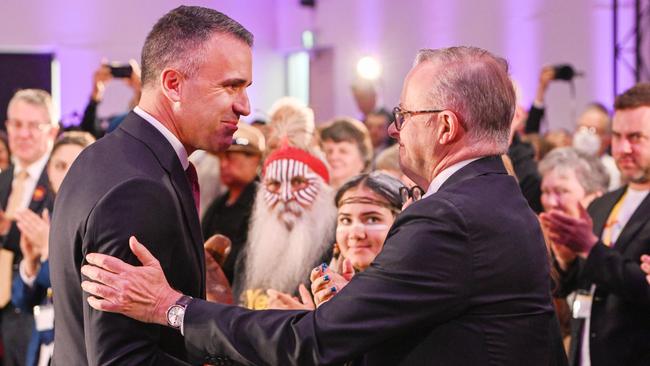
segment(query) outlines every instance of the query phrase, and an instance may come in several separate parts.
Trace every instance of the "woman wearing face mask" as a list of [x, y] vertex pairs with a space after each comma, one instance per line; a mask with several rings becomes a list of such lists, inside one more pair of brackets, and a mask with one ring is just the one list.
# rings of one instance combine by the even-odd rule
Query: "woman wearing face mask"
[[[337, 208], [337, 224], [336, 233], [335, 256], [330, 265], [336, 272], [326, 279], [320, 278], [312, 283], [312, 290], [315, 300], [318, 305], [332, 297], [335, 293], [345, 286], [356, 272], [365, 270], [372, 262], [382, 249], [387, 234], [402, 206], [402, 199], [400, 195], [400, 189], [403, 185], [398, 179], [383, 173], [375, 172], [356, 176], [342, 185], [335, 197]], [[270, 303], [273, 308], [288, 309], [314, 309], [315, 305], [309, 292], [302, 284], [299, 289], [301, 300], [279, 293], [273, 293]]]
[[[19, 270], [20, 276], [14, 277], [12, 289], [12, 302], [15, 307], [27, 312], [34, 312], [35, 324], [27, 351], [26, 366], [47, 365], [53, 351], [54, 329], [53, 331], [54, 317], [52, 303], [52, 294], [49, 274], [48, 247], [48, 240], [50, 224], [48, 210], [39, 215], [30, 210], [26, 209], [15, 214], [18, 228], [21, 232], [20, 248], [23, 255]], [[63, 133], [54, 144], [47, 167], [48, 179], [53, 192], [57, 193], [65, 176], [73, 162], [83, 149], [95, 140], [89, 133], [75, 131]]]

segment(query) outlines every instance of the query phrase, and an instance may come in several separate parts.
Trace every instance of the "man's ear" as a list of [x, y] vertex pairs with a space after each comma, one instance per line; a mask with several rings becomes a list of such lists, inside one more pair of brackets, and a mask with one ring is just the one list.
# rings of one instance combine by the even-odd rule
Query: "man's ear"
[[437, 123], [439, 127], [437, 128], [438, 134], [438, 140], [441, 145], [450, 144], [459, 140], [462, 136], [463, 130], [459, 119], [457, 115], [451, 111], [446, 110], [439, 113], [437, 117], [438, 119]]
[[162, 71], [161, 76], [161, 87], [162, 91], [167, 98], [172, 102], [179, 102], [181, 99], [181, 90], [182, 82], [184, 79], [182, 74], [178, 70], [167, 68]]

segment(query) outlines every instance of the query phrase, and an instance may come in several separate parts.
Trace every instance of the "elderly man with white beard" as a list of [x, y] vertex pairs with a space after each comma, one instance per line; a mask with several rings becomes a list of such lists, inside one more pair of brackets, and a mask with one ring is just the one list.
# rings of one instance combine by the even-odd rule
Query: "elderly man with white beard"
[[286, 143], [269, 155], [265, 162], [261, 187], [258, 191], [252, 216], [248, 243], [244, 250], [242, 262], [237, 266], [235, 274], [235, 297], [241, 305], [251, 309], [266, 309], [268, 305], [267, 289], [291, 294], [295, 292], [300, 284], [308, 282], [310, 271], [314, 266], [329, 259], [331, 245], [334, 237], [336, 210], [334, 203], [334, 191], [329, 185], [329, 175], [325, 163], [313, 154], [303, 149], [291, 146]]

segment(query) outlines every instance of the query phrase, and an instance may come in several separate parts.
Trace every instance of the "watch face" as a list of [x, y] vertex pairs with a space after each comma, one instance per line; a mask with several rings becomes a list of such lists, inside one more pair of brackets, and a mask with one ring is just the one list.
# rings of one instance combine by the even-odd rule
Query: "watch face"
[[178, 305], [175, 305], [171, 306], [167, 313], [167, 320], [170, 326], [171, 326], [175, 328], [179, 328], [181, 325], [182, 317], [184, 313], [184, 309], [182, 306]]

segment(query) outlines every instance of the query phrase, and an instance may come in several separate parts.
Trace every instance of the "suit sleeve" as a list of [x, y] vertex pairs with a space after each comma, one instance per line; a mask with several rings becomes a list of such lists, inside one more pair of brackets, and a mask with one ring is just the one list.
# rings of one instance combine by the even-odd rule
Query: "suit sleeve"
[[26, 312], [31, 313], [34, 306], [41, 304], [47, 295], [47, 289], [51, 286], [49, 280], [49, 260], [42, 263], [40, 268], [32, 285], [30, 286], [22, 280], [21, 274], [14, 277], [12, 287], [12, 296], [11, 300], [14, 306], [21, 309]]
[[528, 116], [525, 122], [525, 134], [535, 133], [540, 133], [541, 122], [544, 115], [545, 109], [536, 107], [533, 103], [528, 113]]
[[592, 249], [585, 262], [583, 273], [587, 277], [598, 286], [631, 302], [644, 305], [650, 305], [650, 293], [648, 284], [638, 262], [625, 257], [618, 251], [613, 248], [606, 246], [600, 241]]
[[260, 365], [330, 365], [353, 359], [391, 338], [408, 336], [408, 329], [421, 326], [433, 326], [453, 318], [467, 309], [471, 280], [471, 254], [467, 249], [467, 229], [460, 213], [450, 203], [437, 200], [433, 214], [418, 215], [415, 207], [409, 208], [407, 217], [400, 217], [390, 232], [381, 253], [367, 270], [359, 274], [331, 300], [312, 312], [296, 311], [254, 311], [196, 300], [188, 306], [184, 321], [185, 342], [188, 353], [200, 362], [212, 362], [226, 356], [242, 363]]
[[578, 289], [581, 284], [580, 281], [580, 276], [582, 269], [584, 266], [584, 259], [577, 257], [566, 271], [562, 270], [557, 260], [553, 259], [553, 265], [559, 275], [557, 288], [554, 295], [557, 297], [566, 297], [572, 292]]
[[[135, 235], [159, 260], [166, 273], [172, 256], [172, 246], [176, 243], [183, 243], [177, 228], [183, 224], [177, 220], [172, 196], [162, 183], [139, 179], [133, 179], [116, 187], [100, 200], [91, 212], [87, 222], [87, 228], [83, 243], [83, 256], [94, 251], [114, 256], [134, 265], [141, 265], [129, 249], [128, 240], [131, 235]], [[158, 346], [164, 326], [144, 324], [121, 315], [94, 310], [86, 302], [88, 295], [84, 293], [83, 309], [85, 341], [89, 365], [186, 365], [186, 363], [163, 352]]]

